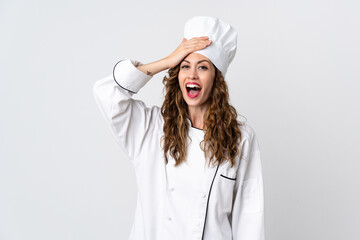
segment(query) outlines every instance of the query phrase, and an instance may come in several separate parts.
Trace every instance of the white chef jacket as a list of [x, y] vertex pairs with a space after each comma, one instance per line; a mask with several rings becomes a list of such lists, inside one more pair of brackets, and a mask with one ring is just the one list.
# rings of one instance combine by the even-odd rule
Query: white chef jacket
[[204, 154], [199, 145], [204, 136], [203, 130], [192, 127], [190, 119], [186, 119], [190, 123], [186, 162], [177, 167], [174, 166], [175, 160], [168, 154], [169, 161], [166, 165], [161, 146], [161, 139], [164, 121], [159, 106], [147, 107], [143, 101], [133, 99], [132, 95], [137, 93], [152, 78], [136, 68], [142, 63], [128, 59], [117, 62], [112, 74], [95, 82], [93, 89], [96, 103], [110, 130], [124, 152], [131, 161], [135, 170], [138, 189], [138, 195], [135, 216], [129, 239], [134, 240], [240, 240], [264, 240], [264, 199], [262, 169], [259, 145], [254, 131], [247, 123], [239, 126], [242, 133], [242, 139], [240, 143], [241, 153], [237, 159], [235, 166], [231, 168], [229, 162], [223, 163], [219, 166], [208, 166]]

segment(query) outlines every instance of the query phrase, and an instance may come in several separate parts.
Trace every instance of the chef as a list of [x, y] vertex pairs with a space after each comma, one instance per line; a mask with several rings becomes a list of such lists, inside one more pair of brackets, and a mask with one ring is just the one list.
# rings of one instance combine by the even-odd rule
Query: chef
[[[168, 56], [152, 63], [144, 64], [132, 59], [121, 60], [115, 64], [112, 74], [95, 82], [93, 89], [96, 103], [112, 134], [132, 163], [135, 171], [138, 189], [138, 195], [134, 220], [129, 239], [136, 240], [264, 240], [264, 200], [262, 168], [259, 145], [253, 128], [246, 123], [238, 121], [236, 109], [230, 105], [227, 85], [225, 81], [226, 72], [236, 53], [237, 33], [233, 27], [220, 19], [212, 17], [198, 16], [187, 21], [184, 30], [184, 38], [178, 47]], [[168, 73], [163, 80], [166, 92], [162, 107], [154, 106], [149, 107], [142, 101], [131, 98], [156, 74], [168, 68]]]

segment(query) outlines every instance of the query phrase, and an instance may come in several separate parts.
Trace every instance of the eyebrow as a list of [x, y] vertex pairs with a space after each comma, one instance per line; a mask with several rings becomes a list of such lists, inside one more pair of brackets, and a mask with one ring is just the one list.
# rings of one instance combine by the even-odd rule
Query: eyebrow
[[[209, 63], [211, 66], [211, 63], [207, 60], [203, 59], [205, 60], [201, 60], [197, 62], [198, 64], [205, 61]], [[185, 60], [182, 61], [184, 62], [191, 63], [189, 61]]]

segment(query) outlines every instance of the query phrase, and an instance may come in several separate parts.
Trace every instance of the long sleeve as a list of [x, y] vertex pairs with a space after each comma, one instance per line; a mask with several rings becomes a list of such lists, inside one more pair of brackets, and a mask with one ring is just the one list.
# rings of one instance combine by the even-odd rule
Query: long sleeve
[[159, 107], [155, 106], [150, 108], [146, 107], [145, 103], [140, 100], [136, 100], [131, 97], [135, 94], [152, 78], [136, 68], [142, 63], [131, 60], [123, 60], [114, 65], [113, 74], [99, 80], [93, 85], [93, 91], [96, 103], [112, 134], [123, 150], [134, 163], [142, 149], [142, 145], [147, 135], [153, 131], [160, 115]]
[[232, 232], [234, 240], [265, 240], [264, 211], [264, 194], [263, 185], [262, 166], [259, 145], [255, 133], [252, 128], [248, 126], [247, 128], [248, 136], [243, 143], [243, 156], [237, 174], [237, 181], [235, 187], [235, 193], [232, 216]]

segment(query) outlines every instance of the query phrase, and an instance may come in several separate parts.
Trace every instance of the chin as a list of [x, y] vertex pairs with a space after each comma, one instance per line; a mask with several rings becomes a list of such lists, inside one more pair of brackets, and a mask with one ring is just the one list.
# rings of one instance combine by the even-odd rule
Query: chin
[[195, 100], [186, 98], [184, 99], [188, 106], [189, 107], [197, 107], [201, 106], [205, 104], [206, 103], [201, 100], [202, 99], [197, 99]]
[[203, 96], [201, 93], [198, 97], [194, 98], [189, 98], [191, 97], [187, 96], [187, 93], [182, 92], [182, 96], [184, 100], [189, 107], [195, 107], [204, 105], [206, 101], [203, 101]]
[[195, 106], [200, 105], [198, 104], [202, 101], [201, 100], [200, 98], [194, 99], [192, 99], [187, 96], [185, 96], [183, 95], [184, 100], [187, 104], [187, 105], [191, 106]]

